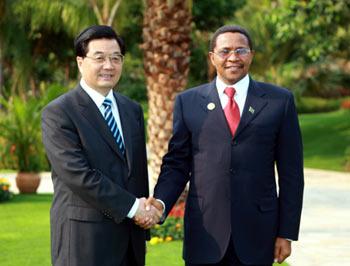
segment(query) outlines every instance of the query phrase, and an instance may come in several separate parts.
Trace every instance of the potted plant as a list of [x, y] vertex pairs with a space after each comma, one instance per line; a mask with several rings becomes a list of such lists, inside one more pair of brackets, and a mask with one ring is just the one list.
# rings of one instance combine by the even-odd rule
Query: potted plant
[[28, 97], [25, 100], [18, 96], [13, 96], [7, 100], [3, 97], [0, 98], [1, 109], [0, 114], [0, 137], [2, 137], [5, 149], [4, 150], [10, 165], [18, 170], [16, 181], [17, 187], [21, 193], [35, 193], [40, 183], [40, 177], [39, 175], [41, 159], [43, 155], [40, 133], [41, 110], [42, 106], [40, 99], [36, 99], [35, 97]]
[[6, 163], [12, 168], [17, 169], [16, 185], [21, 193], [35, 193], [40, 183], [39, 171], [48, 168], [48, 162], [46, 158], [43, 145], [41, 139], [41, 112], [43, 107], [48, 103], [60, 95], [67, 91], [67, 89], [58, 84], [53, 84], [46, 88], [42, 87], [41, 96], [39, 97], [30, 96], [22, 97], [14, 95], [7, 99], [0, 95], [0, 143], [4, 147], [3, 151], [6, 155]]

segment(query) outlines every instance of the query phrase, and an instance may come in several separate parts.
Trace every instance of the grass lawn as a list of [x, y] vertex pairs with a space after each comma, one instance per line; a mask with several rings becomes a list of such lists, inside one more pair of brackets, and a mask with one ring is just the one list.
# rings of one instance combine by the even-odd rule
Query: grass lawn
[[49, 230], [49, 211], [52, 195], [28, 195], [24, 196], [16, 196], [9, 202], [0, 204], [0, 265], [5, 266], [30, 266], [35, 265], [46, 266], [51, 265], [49, 256], [50, 252]]
[[[17, 195], [9, 202], [0, 204], [0, 266], [49, 266], [50, 264], [49, 216], [49, 211], [52, 195], [44, 195]], [[148, 245], [146, 261], [148, 266], [182, 266], [184, 264], [181, 258], [182, 250], [182, 242], [178, 241], [172, 242], [153, 245]]]
[[303, 137], [304, 149], [304, 157], [305, 167], [331, 170], [344, 171], [345, 156], [344, 155], [345, 149], [350, 146], [350, 111], [344, 110], [334, 112], [315, 114], [304, 114], [299, 116], [300, 123]]

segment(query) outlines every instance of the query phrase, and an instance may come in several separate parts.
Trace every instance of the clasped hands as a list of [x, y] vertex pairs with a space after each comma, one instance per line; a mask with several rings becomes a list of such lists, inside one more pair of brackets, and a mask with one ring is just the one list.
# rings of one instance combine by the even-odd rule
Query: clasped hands
[[150, 228], [159, 222], [164, 212], [162, 203], [161, 203], [157, 200], [151, 196], [147, 199], [143, 197], [139, 199], [139, 206], [133, 218], [134, 222], [139, 226], [144, 229], [148, 229]]

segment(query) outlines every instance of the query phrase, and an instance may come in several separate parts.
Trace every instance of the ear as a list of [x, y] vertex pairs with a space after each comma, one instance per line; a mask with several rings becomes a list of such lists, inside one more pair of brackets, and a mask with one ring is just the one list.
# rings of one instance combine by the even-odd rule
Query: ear
[[250, 56], [250, 64], [252, 62], [255, 55], [255, 51], [253, 50], [252, 49]]
[[214, 59], [215, 54], [211, 52], [209, 54], [209, 58], [213, 66], [216, 68], [215, 57]]
[[77, 65], [79, 69], [80, 73], [82, 73], [82, 67], [83, 61], [83, 57], [77, 56], [76, 59]]

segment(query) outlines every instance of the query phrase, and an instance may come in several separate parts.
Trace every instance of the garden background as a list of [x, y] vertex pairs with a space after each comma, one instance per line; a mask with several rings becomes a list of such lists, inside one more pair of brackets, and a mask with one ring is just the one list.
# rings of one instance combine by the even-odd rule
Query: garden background
[[[11, 195], [15, 185], [11, 181], [16, 172], [48, 172], [49, 167], [41, 142], [40, 121], [41, 109], [52, 99], [74, 87], [79, 78], [73, 51], [73, 40], [80, 30], [91, 24], [110, 24], [125, 39], [127, 50], [122, 77], [116, 89], [142, 104], [147, 122], [148, 150], [151, 185], [155, 182], [159, 172], [160, 160], [167, 148], [167, 142], [171, 133], [171, 118], [174, 97], [178, 92], [213, 79], [213, 69], [207, 58], [208, 44], [211, 34], [223, 24], [240, 24], [251, 32], [256, 53], [250, 75], [255, 79], [284, 86], [294, 93], [303, 135], [305, 164], [306, 168], [330, 170], [341, 172], [348, 178], [350, 169], [350, 23], [350, 1], [322, 0], [299, 1], [295, 0], [237, 0], [233, 1], [217, 0], [146, 0], [0, 0], [0, 178], [9, 175], [10, 179], [0, 179], [0, 265], [49, 265], [49, 211], [51, 194], [29, 195]], [[182, 218], [184, 205], [180, 202], [167, 225], [155, 228], [147, 257], [147, 265], [181, 265]], [[341, 177], [342, 187], [348, 187], [349, 180]], [[345, 196], [342, 200], [350, 208], [349, 199]], [[329, 174], [327, 178], [336, 181], [335, 174]], [[158, 262], [169, 261], [164, 264]]]

